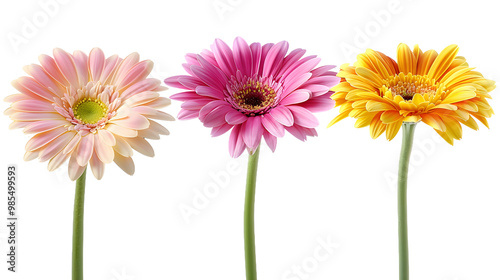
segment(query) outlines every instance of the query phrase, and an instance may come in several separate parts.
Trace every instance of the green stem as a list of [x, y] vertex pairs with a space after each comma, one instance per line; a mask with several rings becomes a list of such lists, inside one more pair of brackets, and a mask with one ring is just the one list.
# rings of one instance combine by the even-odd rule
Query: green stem
[[72, 259], [72, 280], [83, 280], [83, 240], [84, 218], [84, 201], [85, 191], [86, 173], [86, 169], [81, 176], [77, 179], [76, 184], [74, 207], [73, 228], [73, 236]]
[[244, 215], [244, 233], [245, 253], [246, 275], [246, 280], [256, 280], [257, 278], [255, 244], [254, 221], [255, 190], [256, 184], [257, 171], [260, 145], [254, 153], [249, 155], [247, 175]]
[[402, 126], [403, 130], [403, 138], [399, 164], [398, 183], [398, 227], [399, 249], [399, 280], [409, 280], [409, 265], [408, 242], [407, 210], [407, 183], [408, 171], [416, 123], [408, 123], [404, 122]]

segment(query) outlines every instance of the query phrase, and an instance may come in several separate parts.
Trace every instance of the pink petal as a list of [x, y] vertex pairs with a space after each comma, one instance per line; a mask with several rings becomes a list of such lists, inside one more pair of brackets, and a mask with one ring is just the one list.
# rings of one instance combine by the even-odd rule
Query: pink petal
[[37, 134], [30, 139], [27, 143], [25, 149], [28, 151], [33, 151], [38, 149], [46, 145], [67, 131], [67, 129], [63, 127], [59, 127], [49, 131]]
[[195, 76], [199, 78], [203, 83], [218, 90], [224, 90], [225, 83], [221, 83], [214, 74], [209, 72], [209, 71], [204, 68], [197, 66], [192, 66], [191, 69]]
[[49, 163], [48, 164], [48, 169], [49, 171], [53, 171], [59, 167], [60, 167], [60, 165], [66, 161], [70, 156], [69, 154], [64, 154], [63, 152], [59, 152], [57, 155], [50, 159]]
[[205, 127], [216, 127], [222, 125], [226, 123], [225, 117], [228, 112], [231, 111], [235, 111], [228, 105], [222, 105], [217, 107], [209, 113], [206, 116], [203, 122]]
[[121, 59], [116, 55], [114, 55], [109, 57], [105, 60], [104, 67], [99, 80], [102, 84], [110, 83], [114, 73], [117, 68], [116, 66], [121, 62]]
[[137, 136], [137, 131], [133, 129], [126, 128], [115, 124], [109, 123], [105, 128], [105, 129], [114, 134], [119, 136], [132, 138]]
[[44, 68], [38, 65], [34, 64], [24, 67], [25, 72], [27, 73], [31, 76], [39, 83], [44, 87], [50, 90], [59, 96], [63, 96], [62, 95], [65, 91], [65, 87], [60, 83], [50, 76], [44, 69]]
[[301, 103], [306, 101], [310, 99], [312, 96], [311, 92], [308, 90], [302, 89], [298, 89], [286, 96], [280, 103], [280, 105], [287, 105]]
[[63, 150], [63, 153], [66, 154], [70, 154], [73, 152], [80, 142], [81, 138], [82, 138], [80, 134], [79, 133], [75, 133], [73, 137]]
[[114, 146], [113, 147], [115, 151], [125, 157], [130, 157], [133, 155], [133, 151], [129, 144], [124, 139], [120, 137], [116, 137], [116, 145]]
[[134, 137], [136, 138], [129, 138], [125, 139], [132, 148], [142, 154], [150, 157], [154, 157], [154, 151], [150, 143], [143, 138], [139, 137]]
[[243, 140], [242, 136], [240, 136], [241, 125], [238, 125], [234, 126], [231, 132], [229, 140], [229, 152], [231, 156], [231, 157], [236, 158], [240, 156], [243, 152], [245, 148], [245, 144]]
[[132, 68], [138, 63], [140, 58], [138, 53], [134, 52], [125, 57], [116, 68], [116, 72], [112, 81], [114, 81], [111, 83], [117, 83], [123, 80], [123, 79]]
[[139, 114], [130, 114], [128, 117], [121, 119], [116, 120], [112, 119], [108, 123], [113, 123], [122, 127], [127, 128], [133, 130], [138, 130], [145, 129], [149, 127], [149, 122], [147, 118]]
[[213, 45], [212, 46], [212, 50], [216, 59], [217, 63], [227, 76], [230, 77], [234, 73], [236, 72], [236, 68], [233, 57], [233, 53], [229, 47], [226, 43], [219, 39], [216, 39]]
[[186, 76], [181, 76], [178, 78], [178, 82], [184, 86], [182, 88], [193, 90], [194, 90], [199, 86], [206, 86], [206, 84], [196, 77]]
[[118, 90], [121, 90], [130, 86], [133, 84], [137, 83], [137, 82], [145, 79], [149, 75], [153, 68], [154, 64], [153, 62], [149, 60], [145, 60], [140, 62], [136, 64], [125, 74], [121, 80], [116, 80]]
[[283, 106], [278, 106], [271, 110], [269, 113], [272, 117], [280, 123], [285, 126], [292, 126], [294, 122], [294, 120], [293, 116], [291, 112], [287, 107]]
[[55, 61], [52, 57], [45, 55], [40, 55], [39, 58], [40, 63], [44, 69], [50, 76], [61, 84], [67, 87], [70, 86], [69, 82], [68, 82], [59, 69]]
[[293, 105], [295, 106], [290, 106], [286, 107], [293, 113], [295, 123], [301, 126], [303, 126], [309, 128], [313, 128], [319, 125], [319, 121], [318, 120], [311, 112], [304, 108], [300, 106], [297, 106]]
[[82, 138], [76, 150], [76, 159], [79, 165], [82, 166], [86, 166], [92, 155], [94, 148], [94, 134], [90, 133], [83, 137]]
[[37, 100], [24, 100], [13, 103], [11, 106], [13, 108], [20, 111], [31, 112], [54, 112], [54, 108], [52, 104], [45, 101]]
[[230, 130], [233, 126], [234, 125], [227, 124], [227, 123], [220, 126], [212, 128], [211, 135], [212, 137], [216, 137], [221, 135], [225, 133]]
[[266, 130], [274, 136], [279, 137], [283, 137], [285, 133], [285, 130], [282, 124], [281, 124], [268, 114], [264, 114], [262, 118], [262, 124]]
[[210, 97], [216, 99], [224, 99], [224, 94], [222, 90], [217, 90], [211, 87], [203, 86], [198, 86], [196, 89], [196, 93], [200, 95]]
[[215, 100], [211, 98], [200, 98], [199, 95], [197, 99], [189, 100], [181, 104], [181, 108], [188, 110], [200, 110], [209, 103]]
[[238, 111], [233, 109], [233, 110], [228, 111], [225, 117], [226, 122], [231, 125], [235, 125], [240, 124], [244, 122], [248, 119], [248, 117], [242, 113]]
[[134, 95], [145, 91], [154, 91], [159, 87], [160, 87], [161, 83], [159, 80], [151, 78], [147, 79], [145, 79], [137, 82], [129, 87], [121, 94], [120, 99], [125, 100]]
[[275, 152], [277, 144], [277, 137], [274, 136], [269, 133], [270, 132], [264, 131], [264, 133], [263, 135], [267, 145], [268, 145], [272, 152]]
[[75, 154], [74, 156], [73, 154], [70, 158], [68, 165], [68, 172], [69, 178], [73, 181], [77, 180], [82, 175], [86, 168], [86, 164], [85, 166], [80, 166], [77, 162]]
[[273, 46], [269, 51], [266, 57], [264, 62], [262, 76], [266, 77], [275, 76], [280, 68], [283, 62], [283, 60], [288, 50], [288, 42], [282, 41]]
[[301, 127], [297, 125], [293, 125], [295, 126], [285, 127], [285, 128], [287, 131], [298, 139], [302, 141], [305, 141], [307, 137], [307, 136], [302, 127]]
[[86, 54], [81, 51], [76, 51], [73, 53], [73, 57], [77, 72], [79, 82], [81, 87], [85, 86], [89, 81], [89, 74], [87, 62], [88, 62], [88, 58]]
[[171, 86], [177, 88], [189, 90], [193, 90], [196, 88], [189, 87], [179, 82], [179, 78], [184, 77], [188, 77], [190, 76], [183, 75], [179, 75], [177, 76], [173, 76], [165, 79], [164, 82], [166, 85]]
[[135, 171], [135, 166], [133, 160], [129, 157], [125, 157], [115, 152], [114, 161], [123, 171], [129, 175], [133, 175]]
[[314, 56], [310, 56], [305, 58], [304, 58], [293, 65], [286, 71], [283, 77], [283, 78], [287, 80], [287, 81], [294, 80], [306, 73], [310, 72], [320, 61], [320, 58], [318, 58]]
[[183, 92], [175, 94], [170, 96], [171, 99], [181, 101], [187, 101], [193, 99], [199, 98], [199, 95], [194, 91], [185, 91], [187, 92]]
[[50, 120], [61, 120], [66, 119], [58, 113], [51, 113], [45, 112], [41, 113], [23, 112], [16, 112], [18, 113], [14, 113], [9, 117], [13, 120], [18, 121], [29, 121]]
[[66, 125], [68, 125], [68, 121], [66, 120], [41, 120], [43, 121], [39, 121], [31, 123], [24, 128], [23, 132], [26, 133], [40, 133], [55, 129], [56, 128]]
[[[202, 67], [211, 78], [212, 80], [216, 81], [222, 85], [222, 89], [224, 89], [228, 79], [224, 72], [220, 69], [221, 68], [216, 67], [201, 56], [197, 54], [197, 58], [201, 66], [192, 66], [192, 68], [195, 67]], [[192, 73], [196, 74], [195, 72]]]
[[[324, 65], [326, 66], [321, 66], [311, 71], [312, 75], [312, 78], [316, 77], [321, 76], [329, 72], [329, 69], [330, 70], [336, 67], [337, 66], [331, 65]], [[338, 73], [334, 72], [330, 72], [330, 73], [334, 75], [331, 76], [334, 76]]]
[[310, 73], [306, 73], [299, 76], [292, 80], [291, 79], [287, 79], [285, 82], [284, 87], [284, 91], [287, 92], [291, 92], [297, 89], [298, 88], [310, 78], [312, 74]]
[[240, 37], [237, 37], [234, 41], [233, 45], [234, 55], [235, 67], [241, 71], [243, 75], [245, 75], [249, 77], [253, 74], [251, 73], [252, 69], [252, 55], [251, 50], [247, 43]]
[[227, 103], [226, 101], [216, 100], [217, 101], [213, 101], [207, 104], [203, 107], [201, 109], [199, 113], [199, 119], [203, 122], [205, 122], [205, 119], [208, 114], [216, 108], [220, 106], [227, 105]]
[[58, 68], [63, 75], [70, 84], [75, 89], [79, 88], [79, 81], [77, 72], [74, 61], [72, 56], [63, 50], [56, 47], [53, 52], [54, 58]]
[[92, 172], [95, 178], [99, 180], [103, 177], [105, 169], [105, 165], [99, 158], [96, 154], [95, 152], [94, 152], [90, 160], [90, 164]]
[[100, 141], [103, 141], [106, 145], [113, 146], [116, 144], [116, 140], [112, 133], [104, 129], [100, 129], [102, 130], [98, 130], [98, 134]]
[[104, 54], [101, 49], [97, 48], [93, 48], [90, 53], [89, 56], [88, 61], [88, 65], [92, 80], [95, 81], [99, 81], [102, 73], [105, 61], [105, 57]]
[[255, 116], [257, 117], [250, 117], [242, 126], [243, 139], [248, 148], [253, 152], [258, 146], [260, 142], [263, 132], [263, 127], [261, 121], [261, 117], [259, 116]]
[[280, 72], [278, 73], [277, 77], [283, 76], [283, 75], [286, 71], [290, 69], [290, 67], [296, 63], [306, 52], [306, 50], [302, 49], [295, 49], [286, 56], [283, 62], [283, 65]]
[[199, 116], [199, 111], [181, 110], [178, 115], [178, 119], [181, 120], [187, 120], [200, 117]]
[[335, 104], [335, 101], [331, 99], [328, 95], [323, 95], [318, 97], [309, 100], [301, 104], [301, 106], [310, 111], [314, 113], [316, 112], [320, 112], [329, 110], [333, 108]]
[[95, 135], [94, 148], [96, 154], [102, 162], [106, 163], [110, 163], [113, 161], [114, 151], [112, 147], [112, 146], [106, 144], [105, 141], [106, 141], [100, 132]]
[[259, 69], [261, 60], [262, 51], [262, 47], [260, 43], [253, 43], [250, 45], [250, 49], [252, 54], [252, 61], [251, 74], [253, 75], [257, 73], [259, 73]]
[[39, 84], [37, 81], [30, 77], [21, 77], [11, 83], [13, 87], [22, 93], [35, 98], [40, 98], [45, 99], [50, 102], [53, 102], [53, 98], [57, 96], [50, 91], [46, 88]]
[[51, 142], [44, 148], [40, 151], [39, 156], [41, 162], [47, 161], [63, 150], [71, 141], [74, 137], [76, 133], [72, 131], [70, 131], [61, 135]]

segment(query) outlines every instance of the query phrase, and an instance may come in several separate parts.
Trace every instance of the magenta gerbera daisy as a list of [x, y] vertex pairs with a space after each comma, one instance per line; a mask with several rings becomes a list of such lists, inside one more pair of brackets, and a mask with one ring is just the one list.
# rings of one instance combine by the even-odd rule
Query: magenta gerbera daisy
[[73, 181], [79, 178], [89, 164], [96, 179], [102, 179], [105, 165], [114, 161], [123, 170], [130, 175], [134, 173], [134, 163], [131, 157], [134, 150], [148, 156], [154, 156], [153, 149], [146, 139], [159, 139], [159, 136], [168, 134], [168, 130], [154, 120], [173, 120], [172, 116], [157, 109], [170, 105], [170, 99], [160, 96], [158, 92], [166, 89], [158, 79], [147, 78], [153, 67], [153, 62], [149, 60], [140, 61], [137, 53], [130, 54], [124, 60], [116, 55], [106, 58], [100, 49], [95, 48], [87, 55], [79, 50], [71, 54], [59, 49], [55, 49], [52, 57], [45, 55], [39, 57], [40, 65], [32, 64], [24, 68], [28, 75], [11, 82], [20, 93], [9, 96], [4, 100], [12, 103], [6, 113], [13, 121], [10, 128], [23, 128], [25, 133], [35, 135], [27, 142], [25, 160], [38, 158], [42, 161], [48, 161], [48, 170], [54, 170], [69, 160], [68, 170], [69, 176]]
[[286, 131], [303, 141], [309, 136], [317, 136], [315, 128], [319, 123], [313, 113], [328, 110], [334, 107], [334, 102], [330, 97], [332, 93], [330, 89], [340, 81], [335, 72], [329, 71], [335, 67], [330, 65], [317, 67], [321, 59], [315, 56], [303, 57], [306, 51], [302, 49], [296, 49], [288, 53], [288, 42], [284, 41], [276, 44], [265, 44], [255, 43], [248, 45], [243, 39], [238, 37], [234, 41], [232, 49], [220, 39], [216, 39], [210, 50], [205, 50], [198, 54], [190, 54], [186, 56], [187, 63], [182, 65], [189, 75], [174, 76], [166, 79], [166, 84], [186, 91], [170, 96], [175, 100], [183, 101], [178, 118], [183, 119], [199, 118], [206, 127], [212, 128], [212, 136], [219, 136], [230, 130], [229, 149], [231, 156], [238, 158], [246, 148], [251, 152], [255, 151], [263, 137], [270, 148], [274, 152], [279, 137], [283, 137]]
[[249, 45], [240, 37], [234, 39], [233, 50], [221, 40], [217, 39], [210, 50], [205, 50], [198, 55], [189, 53], [186, 57], [187, 63], [183, 65], [189, 75], [174, 76], [165, 80], [165, 84], [186, 90], [170, 97], [184, 102], [178, 119], [199, 118], [206, 127], [212, 127], [212, 136], [219, 136], [230, 130], [229, 151], [231, 156], [239, 157], [246, 148], [249, 152], [244, 214], [244, 228], [246, 280], [257, 280], [254, 223], [254, 210], [257, 167], [262, 136], [273, 152], [276, 148], [278, 137], [283, 137], [286, 131], [303, 141], [309, 136], [317, 136], [315, 128], [319, 123], [313, 113], [331, 109], [335, 104], [330, 97], [332, 93], [330, 89], [340, 81], [330, 65], [318, 67], [320, 59], [315, 56], [304, 56], [305, 50], [299, 48], [288, 53], [288, 44], [285, 40], [276, 44], [266, 44], [254, 43]]

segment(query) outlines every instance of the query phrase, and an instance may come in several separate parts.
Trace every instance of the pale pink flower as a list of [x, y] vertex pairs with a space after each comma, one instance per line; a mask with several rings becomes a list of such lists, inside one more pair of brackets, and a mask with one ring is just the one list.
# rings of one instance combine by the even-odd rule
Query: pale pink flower
[[166, 84], [186, 91], [171, 96], [172, 99], [183, 101], [178, 118], [183, 119], [199, 118], [205, 126], [212, 128], [212, 136], [219, 136], [232, 129], [229, 141], [229, 150], [232, 157], [239, 157], [246, 147], [251, 153], [258, 147], [263, 137], [273, 152], [276, 147], [278, 137], [283, 137], [286, 131], [303, 141], [309, 136], [317, 136], [315, 128], [319, 123], [313, 113], [332, 109], [335, 102], [329, 98], [333, 92], [329, 90], [340, 81], [335, 72], [329, 71], [335, 66], [324, 66], [315, 68], [321, 60], [315, 56], [303, 57], [305, 50], [301, 49], [292, 50], [287, 56], [288, 45], [286, 41], [275, 44], [266, 44], [254, 43], [249, 45], [240, 37], [234, 40], [233, 49], [218, 38], [209, 50], [205, 50], [199, 54], [186, 54], [187, 63], [182, 65], [189, 75], [174, 76], [165, 80]]
[[28, 75], [17, 79], [11, 83], [20, 93], [9, 96], [4, 100], [12, 103], [5, 113], [14, 121], [9, 128], [24, 128], [24, 133], [35, 134], [26, 145], [25, 161], [39, 158], [41, 162], [48, 161], [48, 170], [53, 171], [69, 159], [68, 172], [71, 180], [78, 179], [89, 163], [95, 177], [101, 180], [106, 164], [114, 161], [122, 170], [131, 175], [134, 173], [135, 167], [132, 157], [133, 149], [147, 156], [154, 156], [154, 152], [147, 139], [159, 139], [161, 135], [168, 135], [168, 130], [154, 120], [173, 120], [172, 116], [157, 109], [170, 105], [170, 99], [159, 96], [158, 92], [166, 89], [158, 79], [147, 78], [153, 67], [153, 62], [148, 60], [140, 61], [138, 53], [133, 53], [123, 59], [116, 55], [106, 58], [100, 49], [94, 48], [88, 56], [80, 51], [75, 51], [72, 55], [60, 49], [55, 49], [52, 57], [45, 55], [39, 57], [40, 65], [33, 64], [23, 68]]

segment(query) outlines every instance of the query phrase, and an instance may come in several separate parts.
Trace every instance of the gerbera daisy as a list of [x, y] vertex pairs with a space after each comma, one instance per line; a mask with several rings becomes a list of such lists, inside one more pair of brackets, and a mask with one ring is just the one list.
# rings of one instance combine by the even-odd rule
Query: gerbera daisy
[[68, 172], [71, 180], [76, 180], [73, 226], [72, 280], [83, 280], [83, 235], [86, 170], [89, 163], [95, 177], [100, 180], [103, 176], [105, 164], [114, 162], [127, 173], [133, 175], [135, 168], [131, 157], [134, 150], [148, 156], [154, 156], [153, 150], [147, 139], [159, 139], [160, 135], [168, 135], [168, 130], [152, 119], [173, 120], [173, 116], [158, 110], [170, 104], [170, 99], [159, 96], [158, 92], [166, 89], [159, 80], [147, 78], [153, 67], [153, 62], [148, 60], [140, 61], [138, 53], [132, 53], [123, 60], [116, 55], [106, 58], [100, 49], [95, 48], [87, 55], [80, 51], [75, 51], [72, 55], [60, 49], [55, 49], [52, 57], [45, 55], [39, 57], [41, 66], [33, 64], [25, 67], [28, 76], [17, 79], [12, 84], [20, 93], [9, 96], [4, 100], [13, 103], [5, 113], [14, 121], [10, 128], [23, 128], [25, 133], [36, 134], [27, 142], [25, 160], [38, 158], [42, 161], [49, 161], [48, 168], [51, 172], [69, 159]]
[[382, 53], [368, 49], [364, 54], [358, 55], [358, 60], [353, 66], [342, 65], [338, 75], [342, 79], [340, 83], [332, 89], [336, 92], [330, 97], [336, 101], [336, 106], [340, 106], [340, 114], [328, 125], [330, 126], [349, 116], [357, 119], [354, 127], [361, 127], [370, 126], [370, 133], [373, 138], [377, 138], [385, 131], [388, 140], [392, 140], [397, 134], [401, 127], [403, 122], [417, 122], [422, 121], [430, 126], [449, 143], [453, 144], [454, 139], [461, 139], [462, 135], [461, 123], [475, 130], [479, 129], [476, 119], [488, 127], [487, 118], [491, 117], [493, 111], [486, 98], [492, 98], [488, 93], [496, 87], [494, 81], [488, 80], [468, 65], [464, 57], [457, 56], [459, 46], [451, 45], [447, 47], [439, 54], [433, 50], [423, 52], [417, 45], [412, 52], [406, 44], [399, 44], [397, 51], [397, 62]]
[[218, 136], [230, 130], [229, 148], [230, 156], [239, 157], [247, 147], [249, 153], [244, 218], [244, 228], [246, 275], [247, 280], [257, 280], [254, 228], [254, 209], [257, 168], [261, 139], [264, 139], [273, 152], [276, 147], [278, 137], [283, 137], [286, 131], [303, 141], [309, 136], [317, 136], [315, 128], [319, 123], [313, 113], [332, 109], [335, 103], [330, 98], [330, 88], [341, 80], [331, 70], [335, 66], [324, 66], [315, 68], [321, 60], [315, 56], [303, 57], [305, 50], [297, 49], [287, 54], [289, 44], [285, 41], [275, 44], [266, 44], [254, 43], [249, 45], [241, 38], [235, 38], [232, 49], [221, 40], [217, 39], [210, 50], [204, 50], [200, 55], [190, 54], [186, 55], [187, 63], [183, 65], [189, 75], [175, 76], [165, 80], [166, 84], [186, 91], [173, 95], [172, 99], [183, 101], [179, 115], [179, 119], [199, 118], [206, 127], [212, 127], [212, 136]]
[[259, 146], [262, 136], [273, 152], [276, 147], [278, 137], [283, 137], [286, 131], [303, 141], [309, 136], [317, 136], [315, 128], [319, 123], [313, 113], [332, 109], [335, 103], [330, 99], [330, 88], [340, 80], [333, 71], [329, 71], [335, 66], [324, 66], [315, 68], [321, 60], [315, 56], [304, 57], [305, 49], [295, 49], [288, 54], [288, 43], [284, 41], [276, 44], [263, 45], [256, 43], [249, 45], [241, 38], [235, 38], [233, 46], [233, 50], [221, 40], [217, 39], [210, 50], [205, 50], [199, 54], [190, 54], [186, 56], [187, 63], [183, 65], [189, 75], [174, 76], [166, 79], [165, 84], [187, 91], [170, 96], [175, 100], [183, 101], [178, 118], [182, 120], [186, 119], [199, 118], [205, 126], [212, 128], [212, 136], [219, 136], [232, 129], [229, 141], [229, 150], [232, 157], [239, 157], [246, 147], [251, 153]]
[[409, 274], [407, 209], [407, 177], [416, 124], [421, 121], [434, 128], [437, 133], [449, 143], [453, 144], [454, 139], [462, 139], [462, 124], [476, 130], [478, 129], [477, 119], [488, 127], [487, 118], [492, 115], [493, 111], [486, 99], [491, 97], [488, 93], [496, 87], [494, 81], [486, 79], [478, 72], [468, 66], [465, 58], [457, 56], [458, 50], [457, 45], [450, 45], [439, 54], [433, 50], [422, 52], [417, 45], [412, 52], [406, 44], [399, 44], [397, 54], [397, 62], [384, 54], [368, 49], [366, 53], [358, 55], [358, 60], [353, 66], [343, 65], [337, 76], [342, 77], [341, 83], [334, 87], [335, 93], [332, 98], [340, 108], [340, 114], [331, 122], [330, 126], [349, 116], [357, 118], [355, 127], [364, 127], [369, 125], [372, 138], [377, 138], [385, 131], [388, 140], [392, 140], [403, 126], [403, 133], [398, 176], [398, 227], [399, 249], [399, 280], [409, 280]]
[[117, 55], [106, 58], [100, 49], [96, 48], [91, 51], [89, 56], [80, 51], [75, 51], [72, 55], [60, 49], [55, 49], [52, 57], [45, 55], [39, 57], [40, 65], [33, 64], [23, 68], [28, 75], [17, 79], [11, 83], [20, 93], [9, 96], [4, 100], [13, 103], [5, 113], [14, 121], [10, 128], [23, 128], [25, 133], [34, 134], [26, 146], [25, 160], [32, 160], [38, 158], [42, 161], [48, 161], [48, 170], [53, 171], [69, 159], [68, 172], [72, 181], [78, 179], [89, 163], [95, 178], [101, 179], [104, 172], [105, 164], [114, 162], [127, 173], [133, 175], [135, 167], [131, 157], [134, 150], [148, 156], [154, 156], [153, 149], [146, 139], [159, 139], [159, 135], [168, 135], [168, 130], [154, 120], [173, 120], [172, 116], [158, 110], [170, 104], [170, 99], [159, 96], [158, 92], [165, 90], [157, 79], [147, 78], [153, 67], [153, 61], [139, 61], [139, 55], [134, 53], [121, 60]]

